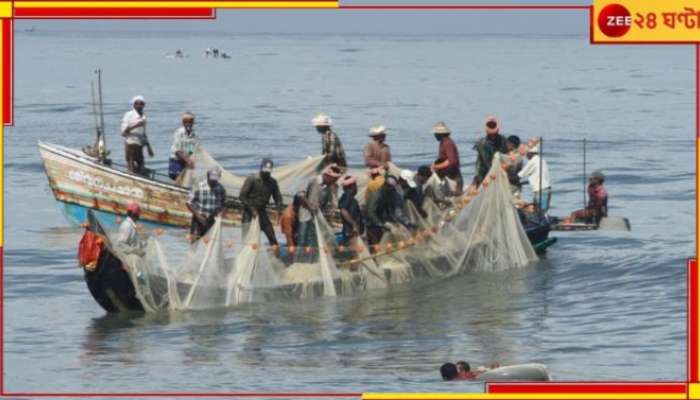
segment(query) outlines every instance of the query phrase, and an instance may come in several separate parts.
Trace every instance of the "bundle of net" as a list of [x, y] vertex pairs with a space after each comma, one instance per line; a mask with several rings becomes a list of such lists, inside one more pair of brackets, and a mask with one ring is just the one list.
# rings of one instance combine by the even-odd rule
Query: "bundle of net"
[[[237, 196], [247, 176], [237, 175], [223, 168], [221, 164], [202, 146], [198, 144], [193, 153], [194, 168], [188, 168], [176, 179], [176, 184], [190, 189], [194, 183], [198, 182], [206, 176], [206, 172], [212, 169], [219, 169], [222, 173], [221, 182], [229, 196]], [[321, 171], [324, 155], [308, 156], [301, 160], [291, 164], [277, 167], [273, 170], [272, 175], [276, 180], [286, 202], [291, 200], [296, 193], [305, 189], [309, 181]], [[342, 173], [356, 177], [358, 187], [358, 199], [364, 199], [364, 192], [369, 181], [366, 170], [362, 168], [344, 168]], [[400, 169], [395, 165], [389, 162], [389, 172], [395, 175], [399, 175]]]
[[[488, 178], [475, 195], [452, 198], [452, 206], [442, 210], [427, 199], [424, 207], [426, 215], [422, 216], [410, 204], [406, 210], [411, 222], [410, 227], [392, 225], [384, 234], [380, 243], [369, 246], [360, 238], [351, 245], [338, 246], [336, 233], [320, 212], [313, 218], [315, 244], [299, 249], [272, 247], [264, 244], [257, 218], [241, 229], [223, 227], [220, 217], [206, 236], [192, 244], [169, 242], [165, 245], [156, 237], [150, 237], [143, 257], [128, 256], [129, 270], [138, 296], [148, 311], [167, 310], [188, 310], [227, 307], [243, 303], [357, 294], [425, 279], [439, 280], [472, 271], [498, 271], [522, 267], [536, 259], [535, 253], [519, 220], [513, 201], [507, 177], [496, 157]], [[173, 247], [186, 248], [178, 263], [172, 263]]]

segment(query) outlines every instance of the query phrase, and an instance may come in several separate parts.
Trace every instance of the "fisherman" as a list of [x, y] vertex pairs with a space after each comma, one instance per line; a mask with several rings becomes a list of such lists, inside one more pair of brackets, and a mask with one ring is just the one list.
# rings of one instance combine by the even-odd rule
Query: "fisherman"
[[435, 205], [441, 208], [445, 208], [451, 205], [451, 203], [445, 199], [446, 190], [443, 185], [441, 185], [438, 179], [431, 179], [433, 173], [430, 167], [426, 165], [419, 167], [415, 180], [418, 187], [422, 193], [421, 207], [424, 211], [423, 205], [426, 198], [430, 198]]
[[139, 205], [134, 202], [130, 202], [127, 207], [127, 216], [119, 226], [117, 241], [117, 245], [127, 254], [136, 254], [143, 257], [144, 253], [143, 248], [145, 244], [137, 230], [136, 222], [139, 220], [141, 212]]
[[[282, 198], [277, 181], [271, 175], [273, 168], [273, 160], [266, 158], [262, 160], [259, 173], [247, 177], [239, 193], [239, 197], [244, 206], [242, 221], [243, 226], [246, 227], [253, 218], [258, 218], [260, 227], [265, 234], [270, 245], [274, 246], [278, 245], [275, 235], [274, 228], [265, 209], [273, 197], [278, 213], [282, 213], [283, 207]], [[246, 237], [247, 229], [243, 229], [243, 237]]]
[[224, 211], [224, 207], [226, 198], [226, 192], [223, 186], [219, 182], [221, 175], [221, 170], [214, 168], [207, 171], [207, 179], [202, 181], [193, 187], [190, 193], [188, 202], [186, 203], [187, 207], [192, 213], [192, 219], [190, 232], [192, 243], [206, 234], [209, 229], [214, 225], [216, 216], [220, 213]]
[[520, 144], [521, 142], [519, 137], [515, 135], [511, 135], [506, 140], [507, 158], [506, 160], [507, 164], [506, 171], [511, 188], [511, 192], [518, 198], [522, 187], [518, 173], [523, 169], [523, 161], [520, 152]]
[[381, 167], [387, 169], [388, 165], [392, 158], [391, 157], [390, 147], [385, 143], [386, 135], [386, 128], [382, 125], [375, 125], [370, 130], [370, 135], [371, 139], [369, 143], [365, 145], [363, 150], [365, 162], [365, 165], [369, 168]]
[[383, 167], [377, 167], [373, 168], [368, 168], [367, 171], [370, 177], [370, 180], [367, 185], [365, 189], [365, 204], [367, 204], [372, 194], [379, 190], [384, 184], [385, 179], [384, 176], [385, 171]]
[[286, 207], [279, 219], [280, 228], [285, 236], [288, 249], [292, 248], [296, 246], [296, 238], [298, 231], [299, 223], [298, 214], [302, 203], [302, 199], [305, 195], [305, 191], [299, 191], [294, 197], [293, 202]]
[[195, 133], [193, 128], [194, 122], [194, 115], [189, 112], [185, 112], [182, 116], [182, 126], [175, 130], [174, 135], [173, 144], [171, 148], [171, 155], [169, 161], [169, 169], [168, 173], [170, 178], [176, 180], [185, 168], [194, 169], [194, 152], [198, 144], [198, 138]]
[[528, 149], [526, 156], [528, 161], [523, 169], [517, 174], [520, 179], [527, 178], [533, 193], [534, 199], [533, 203], [541, 210], [546, 213], [550, 206], [551, 198], [551, 187], [549, 170], [547, 162], [539, 155], [539, 144], [533, 147]]
[[305, 196], [301, 199], [302, 203], [298, 214], [299, 220], [299, 230], [297, 242], [299, 247], [298, 252], [298, 259], [302, 256], [305, 247], [315, 246], [316, 242], [316, 235], [313, 218], [316, 213], [321, 211], [327, 221], [333, 218], [336, 209], [337, 201], [337, 187], [336, 183], [340, 176], [340, 169], [336, 164], [332, 164], [325, 167], [321, 174], [311, 180], [307, 186]]
[[372, 194], [367, 204], [367, 240], [370, 245], [379, 243], [385, 230], [391, 230], [391, 223], [398, 223], [407, 227], [414, 227], [407, 218], [403, 210], [403, 200], [397, 189], [399, 184], [397, 178], [389, 174], [385, 179], [385, 182], [381, 189]]
[[325, 157], [321, 165], [322, 168], [330, 164], [335, 164], [341, 167], [347, 167], [344, 149], [340, 140], [337, 135], [332, 129], [332, 120], [328, 115], [321, 113], [312, 119], [312, 123], [322, 137], [322, 153]]
[[364, 233], [364, 226], [362, 213], [358, 202], [356, 198], [357, 190], [356, 178], [351, 176], [346, 176], [338, 180], [343, 189], [343, 193], [338, 203], [338, 206], [343, 224], [342, 231], [342, 238], [338, 244], [354, 246], [357, 242], [357, 238]]
[[485, 129], [486, 136], [480, 139], [473, 147], [477, 154], [475, 173], [473, 184], [478, 187], [491, 169], [493, 158], [496, 152], [506, 155], [508, 151], [506, 145], [506, 138], [500, 134], [500, 129], [501, 125], [495, 116], [490, 116], [486, 118]]
[[591, 175], [589, 181], [588, 190], [589, 202], [585, 209], [574, 211], [564, 223], [579, 222], [592, 223], [598, 225], [603, 217], [607, 217], [608, 212], [608, 208], [607, 204], [608, 200], [608, 194], [604, 186], [605, 177], [603, 173], [599, 171], [594, 171]]
[[145, 163], [143, 155], [143, 148], [145, 145], [151, 158], [155, 155], [146, 136], [146, 118], [144, 114], [145, 101], [143, 97], [139, 95], [133, 98], [131, 102], [133, 108], [124, 114], [121, 125], [121, 134], [125, 139], [125, 154], [128, 170], [134, 173], [143, 174], [145, 171]]
[[463, 186], [463, 180], [460, 169], [460, 162], [458, 150], [456, 145], [450, 137], [450, 130], [444, 122], [440, 121], [433, 128], [433, 133], [436, 139], [439, 143], [438, 158], [432, 166], [433, 170], [443, 175], [449, 179], [451, 195], [457, 195], [461, 194]]
[[400, 173], [399, 183], [403, 190], [403, 199], [406, 204], [412, 203], [416, 211], [420, 214], [422, 218], [426, 218], [428, 215], [422, 206], [423, 202], [423, 188], [417, 184], [416, 179], [421, 179], [417, 174], [407, 169], [403, 169]]

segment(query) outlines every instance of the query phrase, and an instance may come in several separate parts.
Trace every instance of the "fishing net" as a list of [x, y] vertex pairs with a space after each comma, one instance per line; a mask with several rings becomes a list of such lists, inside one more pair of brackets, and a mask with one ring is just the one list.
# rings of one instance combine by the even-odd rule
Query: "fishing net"
[[[183, 187], [190, 188], [197, 182], [205, 178], [207, 171], [213, 168], [219, 169], [222, 173], [221, 183], [226, 190], [228, 195], [237, 197], [247, 176], [236, 175], [224, 169], [220, 163], [214, 159], [208, 151], [199, 144], [193, 154], [194, 168], [185, 170], [176, 180], [176, 184]], [[274, 168], [272, 175], [277, 181], [281, 192], [287, 203], [298, 191], [305, 190], [310, 180], [317, 176], [321, 169], [323, 158], [322, 154], [317, 156], [309, 156], [302, 160], [292, 164]], [[369, 178], [365, 169], [357, 168], [349, 168], [344, 171], [344, 174], [353, 176], [357, 179], [358, 191], [357, 199], [364, 204], [364, 194]], [[389, 163], [389, 173], [398, 176], [401, 171], [394, 163]]]
[[155, 236], [150, 237], [144, 248], [144, 256], [116, 252], [126, 265], [140, 299], [147, 311], [170, 309], [186, 310], [225, 307], [243, 303], [319, 297], [345, 296], [421, 280], [440, 280], [471, 271], [498, 271], [522, 267], [537, 258], [513, 205], [508, 179], [497, 159], [476, 195], [450, 198], [451, 206], [442, 208], [426, 198], [423, 216], [408, 201], [406, 211], [411, 223], [409, 227], [390, 224], [379, 243], [369, 247], [361, 238], [351, 245], [338, 245], [335, 232], [320, 213], [313, 218], [316, 245], [298, 249], [293, 247], [264, 245], [258, 223], [255, 219], [243, 238], [240, 229], [222, 226], [220, 217], [208, 234], [191, 245], [183, 240], [163, 240]]

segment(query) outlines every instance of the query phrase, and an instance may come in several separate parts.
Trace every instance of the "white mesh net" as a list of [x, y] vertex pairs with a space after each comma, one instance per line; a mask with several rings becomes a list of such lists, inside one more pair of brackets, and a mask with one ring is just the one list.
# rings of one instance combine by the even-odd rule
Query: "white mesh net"
[[[155, 236], [148, 239], [144, 256], [116, 254], [127, 263], [138, 296], [146, 310], [219, 308], [252, 302], [353, 294], [426, 279], [439, 280], [474, 270], [495, 271], [522, 267], [537, 258], [513, 205], [508, 179], [499, 162], [494, 162], [488, 178], [476, 195], [451, 199], [453, 206], [442, 211], [427, 198], [424, 205], [427, 215], [424, 219], [410, 204], [406, 211], [415, 228], [394, 225], [384, 234], [380, 243], [369, 247], [361, 239], [353, 246], [341, 246], [336, 243], [336, 234], [320, 213], [313, 218], [317, 246], [302, 248], [303, 255], [298, 260], [292, 247], [273, 248], [263, 244], [260, 228], [255, 219], [243, 239], [240, 228], [223, 227], [220, 218], [205, 237], [191, 245], [183, 239], [161, 240]], [[314, 161], [309, 160], [303, 163], [312, 171]]]

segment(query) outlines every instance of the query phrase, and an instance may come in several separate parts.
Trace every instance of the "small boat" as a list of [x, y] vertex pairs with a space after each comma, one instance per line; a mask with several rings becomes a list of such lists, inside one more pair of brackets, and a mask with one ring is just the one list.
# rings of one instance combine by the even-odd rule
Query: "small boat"
[[624, 217], [618, 217], [610, 216], [601, 218], [597, 223], [593, 222], [564, 222], [565, 219], [560, 217], [551, 217], [551, 230], [556, 231], [591, 231], [598, 230], [621, 231], [631, 231], [631, 225], [629, 219]]

